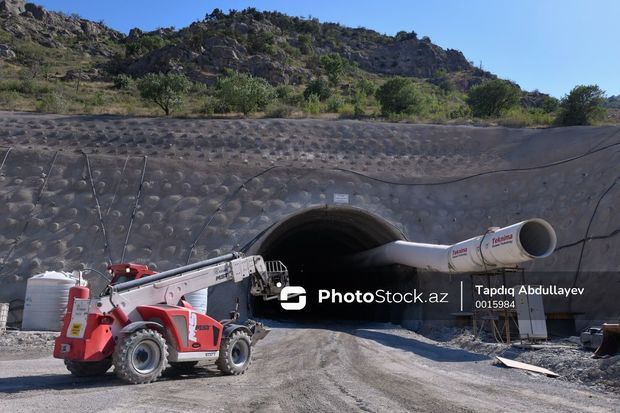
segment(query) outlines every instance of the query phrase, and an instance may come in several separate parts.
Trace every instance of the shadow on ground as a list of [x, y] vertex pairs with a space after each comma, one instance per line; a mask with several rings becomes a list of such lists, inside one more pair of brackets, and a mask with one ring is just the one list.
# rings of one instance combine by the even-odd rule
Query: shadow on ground
[[[63, 390], [74, 389], [78, 387], [81, 389], [113, 387], [114, 386], [128, 386], [129, 384], [117, 378], [115, 374], [110, 372], [104, 375], [93, 377], [75, 377], [69, 374], [54, 374], [8, 377], [0, 378], [0, 394], [10, 394], [38, 390]], [[218, 372], [205, 367], [197, 367], [194, 371], [181, 373], [177, 372], [172, 369], [167, 369], [158, 380], [158, 382], [163, 382], [171, 380], [178, 380], [204, 378], [208, 378], [221, 375]]]
[[469, 352], [465, 350], [447, 348], [426, 343], [413, 339], [379, 331], [359, 329], [352, 333], [356, 336], [375, 341], [383, 345], [414, 353], [419, 356], [438, 362], [473, 362], [487, 360], [491, 359], [488, 356]]
[[474, 362], [488, 360], [492, 359], [488, 356], [475, 353], [460, 349], [453, 349], [422, 342], [410, 337], [404, 337], [390, 332], [392, 329], [403, 328], [397, 325], [382, 323], [354, 322], [336, 322], [332, 321], [326, 322], [318, 321], [300, 322], [294, 323], [285, 321], [265, 320], [267, 327], [276, 328], [280, 327], [291, 328], [301, 328], [305, 329], [312, 328], [331, 330], [349, 334], [362, 338], [372, 340], [380, 344], [412, 353], [425, 358], [438, 362]]

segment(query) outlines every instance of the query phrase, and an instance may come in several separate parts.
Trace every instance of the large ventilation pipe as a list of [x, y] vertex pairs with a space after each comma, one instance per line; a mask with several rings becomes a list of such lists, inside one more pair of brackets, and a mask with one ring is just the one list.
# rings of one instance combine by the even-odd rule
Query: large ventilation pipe
[[549, 256], [554, 251], [557, 240], [555, 232], [549, 223], [541, 219], [530, 219], [502, 228], [495, 227], [488, 230], [485, 234], [451, 245], [441, 245], [417, 243], [404, 241], [394, 241], [372, 249], [355, 254], [351, 256], [352, 262], [360, 266], [375, 266], [395, 264], [400, 264], [430, 271], [443, 272], [474, 272], [513, 267], [520, 263]]

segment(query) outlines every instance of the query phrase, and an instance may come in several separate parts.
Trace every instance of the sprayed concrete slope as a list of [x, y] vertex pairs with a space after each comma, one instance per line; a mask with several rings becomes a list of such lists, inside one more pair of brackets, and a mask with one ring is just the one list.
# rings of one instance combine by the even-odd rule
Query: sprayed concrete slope
[[[559, 250], [551, 257], [529, 265], [528, 270], [550, 272], [603, 271], [620, 271], [620, 236], [604, 237], [619, 228], [620, 184], [608, 190], [620, 173], [620, 127], [580, 127], [539, 130], [312, 120], [200, 120], [67, 116], [0, 113], [0, 197], [0, 303], [23, 298], [27, 277], [43, 271], [89, 267], [103, 269], [108, 259], [144, 262], [160, 271], [245, 246], [275, 224], [308, 208], [334, 205], [334, 194], [349, 194], [348, 207], [364, 210], [392, 225], [408, 240], [433, 243], [451, 243], [483, 233], [489, 226], [501, 226], [532, 217], [546, 218], [557, 231]], [[604, 313], [617, 311], [617, 303], [598, 304]], [[579, 264], [585, 234], [596, 239], [587, 241]], [[237, 287], [227, 286], [221, 290], [235, 293]]]

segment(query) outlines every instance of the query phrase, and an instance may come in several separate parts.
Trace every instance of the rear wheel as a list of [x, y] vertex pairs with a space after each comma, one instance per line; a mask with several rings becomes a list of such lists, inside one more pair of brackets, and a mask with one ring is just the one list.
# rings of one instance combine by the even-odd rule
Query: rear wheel
[[242, 330], [237, 330], [228, 337], [222, 339], [219, 356], [216, 365], [221, 372], [228, 375], [237, 375], [245, 373], [251, 362], [251, 340], [249, 334]]
[[143, 329], [121, 338], [117, 344], [113, 356], [113, 362], [117, 376], [126, 381], [135, 384], [149, 383], [156, 380], [162, 373], [167, 363], [168, 351], [166, 342], [160, 333], [154, 330], [148, 329]]
[[108, 371], [112, 364], [111, 358], [107, 358], [102, 360], [93, 362], [82, 361], [64, 360], [65, 365], [67, 369], [71, 372], [71, 374], [77, 377], [82, 377], [97, 376], [105, 374]]

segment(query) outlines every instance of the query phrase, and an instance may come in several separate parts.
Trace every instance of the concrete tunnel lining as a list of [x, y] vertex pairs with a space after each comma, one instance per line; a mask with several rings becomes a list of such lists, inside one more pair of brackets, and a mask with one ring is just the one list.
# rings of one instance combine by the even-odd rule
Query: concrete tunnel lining
[[[391, 277], [399, 271], [393, 268], [375, 269], [367, 274], [340, 265], [339, 257], [376, 247], [392, 241], [406, 239], [403, 233], [395, 226], [383, 218], [362, 209], [346, 206], [322, 206], [304, 210], [288, 216], [280, 221], [258, 239], [248, 250], [248, 254], [260, 254], [267, 260], [282, 260], [289, 269], [291, 285], [302, 285], [310, 292], [318, 288], [331, 288], [351, 290], [366, 290], [384, 287], [398, 281], [397, 277]], [[251, 312], [257, 316], [272, 316], [278, 318], [304, 318], [297, 312], [282, 312], [275, 301], [266, 303], [259, 299], [252, 299]], [[313, 319], [333, 319], [341, 316], [334, 314], [335, 308], [327, 306], [321, 309], [312, 309]], [[362, 311], [359, 318], [387, 321], [386, 315], [366, 314]]]

